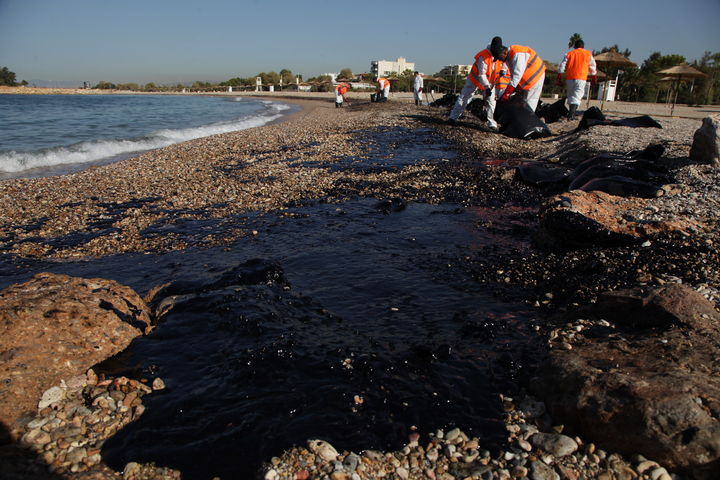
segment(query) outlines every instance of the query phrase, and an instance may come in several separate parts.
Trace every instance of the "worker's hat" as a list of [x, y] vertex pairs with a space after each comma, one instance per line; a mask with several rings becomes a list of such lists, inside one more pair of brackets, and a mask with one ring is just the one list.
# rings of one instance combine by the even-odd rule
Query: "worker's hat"
[[490, 48], [490, 52], [493, 56], [493, 58], [497, 60], [502, 52], [506, 47], [503, 46], [502, 38], [496, 35], [491, 41]]

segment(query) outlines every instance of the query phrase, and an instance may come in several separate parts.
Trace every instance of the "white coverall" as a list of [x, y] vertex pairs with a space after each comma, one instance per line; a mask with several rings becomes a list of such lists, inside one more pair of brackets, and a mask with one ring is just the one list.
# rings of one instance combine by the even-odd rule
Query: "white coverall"
[[[510, 86], [517, 88], [527, 67], [527, 64], [530, 59], [530, 54], [526, 52], [517, 52], [512, 58], [508, 57], [506, 60], [511, 75]], [[537, 81], [527, 92], [526, 102], [533, 112], [534, 112], [540, 99], [545, 77], [544, 71], [537, 80]]]
[[422, 104], [422, 91], [424, 87], [424, 82], [422, 76], [419, 74], [414, 77], [413, 91], [415, 100], [418, 104]]
[[[502, 94], [504, 90], [495, 90], [487, 77], [486, 69], [481, 56], [476, 61], [478, 69], [478, 79], [486, 91], [489, 87], [494, 89], [487, 98], [485, 103], [484, 110], [487, 115], [487, 126], [494, 129], [498, 128], [498, 124], [494, 119], [494, 112], [497, 100]], [[465, 83], [453, 108], [450, 113], [449, 118], [455, 122], [465, 110], [477, 88], [468, 75]], [[504, 63], [503, 68], [507, 71]]]
[[386, 80], [382, 83], [384, 84], [379, 84], [379, 88], [381, 89], [383, 97], [386, 99], [389, 99], [390, 86], [390, 82]]
[[[582, 79], [567, 79], [566, 83], [567, 101], [568, 105], [580, 105], [585, 92], [587, 81]], [[588, 75], [597, 75], [597, 66], [594, 57], [590, 55]], [[563, 59], [558, 69], [559, 73], [566, 73], [565, 72], [568, 59], [567, 54]]]

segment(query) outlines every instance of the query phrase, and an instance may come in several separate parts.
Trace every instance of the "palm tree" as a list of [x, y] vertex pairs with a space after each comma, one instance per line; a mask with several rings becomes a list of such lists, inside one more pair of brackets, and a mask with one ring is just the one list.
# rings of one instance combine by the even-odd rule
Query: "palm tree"
[[574, 33], [569, 39], [568, 48], [573, 48], [577, 40], [582, 40], [582, 36], [578, 33]]

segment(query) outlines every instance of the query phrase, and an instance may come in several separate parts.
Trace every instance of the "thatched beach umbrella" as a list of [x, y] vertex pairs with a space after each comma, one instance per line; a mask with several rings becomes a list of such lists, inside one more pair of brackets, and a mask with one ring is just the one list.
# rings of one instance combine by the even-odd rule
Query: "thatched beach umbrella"
[[671, 117], [673, 114], [678, 92], [681, 79], [692, 79], [706, 77], [706, 74], [686, 64], [681, 64], [658, 72], [656, 73], [675, 79], [675, 93], [671, 110]]
[[[594, 58], [598, 67], [609, 68], [626, 68], [637, 67], [636, 64], [621, 54], [614, 50], [612, 50], [596, 55]], [[602, 99], [601, 108], [603, 108], [606, 95], [606, 90], [604, 90]], [[619, 76], [619, 72], [616, 76], [616, 89], [617, 87], [617, 81]], [[605, 88], [607, 89], [609, 81], [605, 81]]]

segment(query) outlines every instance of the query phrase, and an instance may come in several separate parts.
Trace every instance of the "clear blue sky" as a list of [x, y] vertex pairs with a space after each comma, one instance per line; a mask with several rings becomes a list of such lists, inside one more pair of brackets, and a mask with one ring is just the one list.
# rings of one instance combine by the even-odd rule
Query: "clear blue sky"
[[370, 60], [406, 57], [422, 72], [432, 74], [449, 64], [469, 64], [475, 53], [486, 46], [494, 35], [500, 35], [505, 43], [532, 46], [542, 58], [558, 64], [566, 50], [568, 39], [575, 31], [582, 35], [589, 50], [617, 44], [632, 51], [631, 59], [639, 64], [653, 52], [684, 55], [688, 61], [700, 58], [704, 51], [720, 52], [720, 0], [631, 0], [569, 1], [560, 0], [495, 2], [491, 1], [408, 1], [396, 0], [343, 2], [339, 0], [173, 0], [0, 0], [0, 64], [15, 72], [18, 80], [48, 80], [73, 83], [87, 81], [176, 83], [196, 80], [219, 81], [287, 68], [305, 78], [350, 67], [355, 73], [369, 71]]

